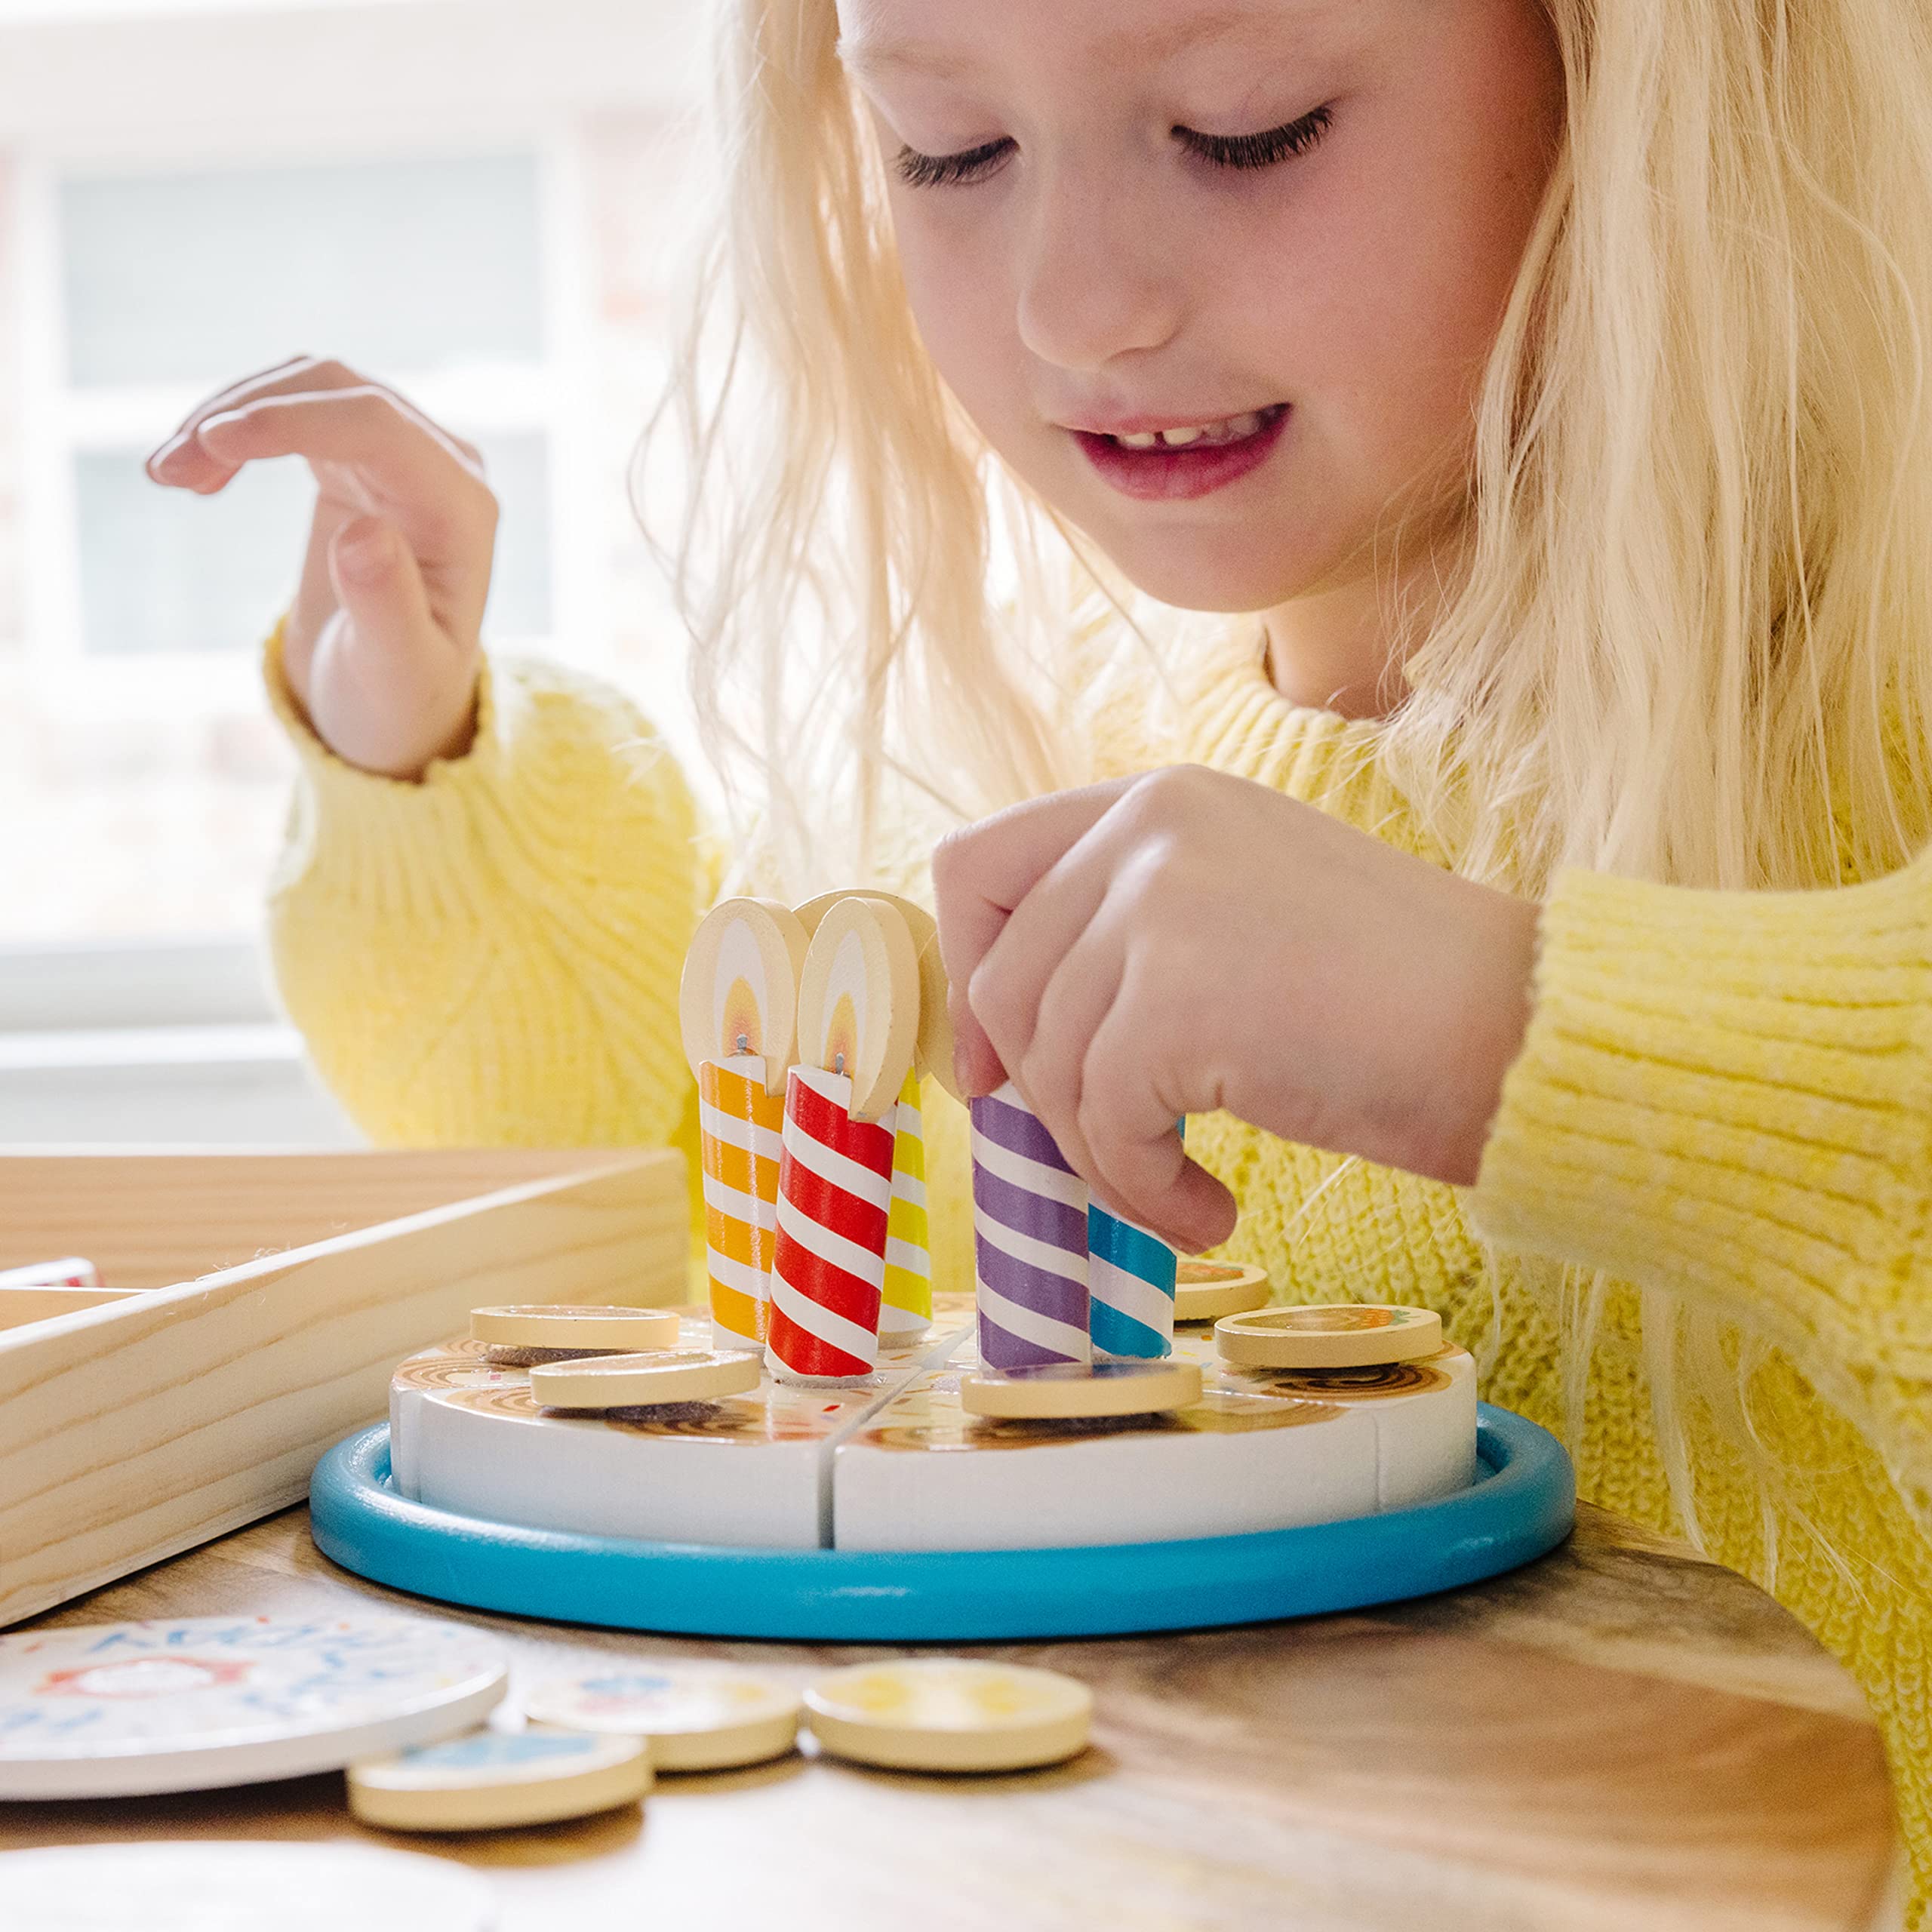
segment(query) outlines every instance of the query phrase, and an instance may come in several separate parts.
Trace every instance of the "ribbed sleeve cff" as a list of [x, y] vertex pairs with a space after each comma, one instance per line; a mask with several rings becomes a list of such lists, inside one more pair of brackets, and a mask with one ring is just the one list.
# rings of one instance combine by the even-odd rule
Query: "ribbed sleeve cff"
[[1709, 1300], [1775, 1339], [1874, 1442], [1906, 1502], [1932, 1524], [1932, 1309], [1923, 1263], [1932, 1138], [1932, 856], [1887, 878], [1829, 891], [1765, 893], [1697, 891], [1573, 871], [1561, 875], [1543, 913], [1533, 1017], [1465, 1207], [1474, 1231], [1499, 1244], [1607, 1271], [1635, 1284]]
[[547, 662], [494, 654], [483, 664], [475, 740], [463, 758], [432, 762], [420, 782], [398, 781], [355, 768], [332, 755], [307, 725], [282, 673], [279, 626], [263, 654], [269, 700], [297, 749], [300, 766], [283, 856], [269, 888], [269, 939], [279, 994], [328, 1086], [373, 1141], [386, 1145], [657, 1145], [685, 1138], [693, 1085], [679, 1046], [676, 992], [685, 949], [713, 886], [715, 862], [679, 766], [635, 709], [614, 689]]

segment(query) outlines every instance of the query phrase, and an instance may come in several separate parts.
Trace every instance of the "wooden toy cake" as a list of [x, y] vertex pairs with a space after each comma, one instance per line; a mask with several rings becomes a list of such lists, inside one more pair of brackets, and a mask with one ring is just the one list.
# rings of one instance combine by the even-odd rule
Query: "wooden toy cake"
[[792, 908], [752, 898], [725, 901], [702, 924], [688, 955], [681, 998], [685, 1047], [700, 1089], [709, 1304], [677, 1310], [521, 1308], [478, 1309], [470, 1334], [408, 1358], [393, 1377], [388, 1429], [345, 1443], [317, 1473], [312, 1521], [324, 1550], [380, 1580], [492, 1607], [715, 1634], [941, 1637], [1156, 1627], [1337, 1607], [1442, 1587], [1539, 1554], [1567, 1530], [1573, 1494], [1563, 1454], [1540, 1429], [1478, 1404], [1473, 1364], [1427, 1310], [1369, 1306], [1269, 1309], [1261, 1270], [1191, 1261], [1094, 1198], [1012, 1084], [970, 1102], [976, 1247], [974, 1289], [934, 1289], [926, 1229], [921, 1081], [952, 1081], [943, 977], [931, 919], [887, 894], [851, 892]]

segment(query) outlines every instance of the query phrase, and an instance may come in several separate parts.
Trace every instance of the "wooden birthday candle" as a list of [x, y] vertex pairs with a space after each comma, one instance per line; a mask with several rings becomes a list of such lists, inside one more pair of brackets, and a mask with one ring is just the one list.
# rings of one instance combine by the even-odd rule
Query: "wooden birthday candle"
[[1086, 1183], [1071, 1170], [1052, 1137], [1010, 1081], [992, 1094], [971, 1102], [978, 1342], [982, 1361], [996, 1371], [1063, 1364], [1091, 1366], [1096, 1355], [1124, 1360], [1164, 1358], [1171, 1353], [1177, 1257], [1173, 1249], [1148, 1230], [1115, 1215], [1092, 1198]]
[[[922, 1083], [930, 1075], [955, 1099], [960, 1097], [953, 1067], [953, 1043], [947, 1008], [947, 984], [932, 915], [918, 903], [887, 891], [869, 888], [860, 896], [885, 902], [900, 914], [918, 955], [918, 1018], [914, 1063], [901, 1087], [894, 1118], [894, 1139], [880, 1329], [881, 1348], [903, 1348], [916, 1343], [931, 1327], [933, 1310]], [[827, 910], [854, 893], [835, 890], [808, 901], [795, 909], [808, 934], [814, 933]]]
[[1069, 1167], [1054, 1140], [1009, 1081], [990, 1095], [974, 1097], [970, 1104], [974, 1211], [978, 1345], [982, 1360], [991, 1368], [1002, 1370], [1064, 1363], [1091, 1365], [1092, 1356], [1088, 1265], [1089, 1195], [1086, 1183]]
[[836, 899], [817, 921], [800, 974], [796, 1060], [788, 1074], [766, 1364], [778, 1379], [806, 1386], [829, 1386], [864, 1377], [877, 1364], [893, 1175], [897, 1101], [915, 1062], [920, 1006], [918, 957], [903, 917], [884, 899], [851, 894]]
[[718, 1348], [761, 1348], [765, 1342], [777, 1229], [785, 1081], [794, 1056], [798, 983], [808, 947], [808, 933], [792, 910], [774, 900], [740, 897], [721, 903], [700, 924], [687, 954], [679, 996], [683, 1044], [700, 1092], [700, 1142], [714, 1339]]
[[930, 1326], [932, 1317], [931, 1271], [921, 1080], [930, 1076], [957, 1100], [959, 1095], [953, 1067], [953, 1039], [947, 1008], [947, 981], [940, 954], [936, 924], [921, 908], [895, 899], [918, 946], [919, 1016], [914, 1069], [903, 1088], [897, 1115], [881, 1326], [881, 1342], [904, 1346], [917, 1341]]
[[[1098, 1355], [1128, 1359], [1166, 1357], [1172, 1350], [1178, 1258], [1174, 1248], [1148, 1229], [1113, 1214], [1097, 1201], [1090, 1202], [1088, 1232], [1093, 1347]], [[1184, 1117], [1176, 1124], [1184, 1137]]]
[[919, 1075], [915, 1068], [906, 1075], [894, 1112], [894, 1135], [881, 1314], [881, 1340], [886, 1347], [911, 1346], [924, 1335], [932, 1321], [929, 1219], [927, 1202], [924, 1127]]
[[1105, 1358], [1145, 1358], [1164, 1357], [1171, 1352], [1177, 1257], [1174, 1250], [1150, 1231], [1109, 1214], [1095, 1203], [1090, 1207], [1089, 1247], [1092, 1341], [1096, 1352]]

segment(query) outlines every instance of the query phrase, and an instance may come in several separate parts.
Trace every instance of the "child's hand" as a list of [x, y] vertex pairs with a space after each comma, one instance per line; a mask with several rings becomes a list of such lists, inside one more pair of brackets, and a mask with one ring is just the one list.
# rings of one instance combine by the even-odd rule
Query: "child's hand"
[[962, 1088], [984, 1094], [1010, 1074], [1073, 1166], [1115, 1210], [1194, 1251], [1226, 1238], [1236, 1217], [1229, 1190], [1184, 1154], [1176, 1117], [1221, 1108], [1276, 1134], [1460, 1183], [1473, 1180], [1503, 1078], [1526, 1026], [1537, 909], [1422, 861], [1257, 783], [1184, 765], [1029, 801], [950, 835], [934, 854], [933, 871]]
[[481, 623], [489, 586], [497, 509], [475, 449], [426, 418], [400, 395], [334, 361], [302, 358], [254, 376], [204, 401], [148, 460], [149, 475], [161, 484], [213, 495], [251, 461], [296, 454], [308, 460], [319, 489], [305, 561], [285, 636], [284, 660], [289, 684], [318, 735], [343, 759], [377, 773], [414, 779], [434, 757], [458, 755], [472, 734]]

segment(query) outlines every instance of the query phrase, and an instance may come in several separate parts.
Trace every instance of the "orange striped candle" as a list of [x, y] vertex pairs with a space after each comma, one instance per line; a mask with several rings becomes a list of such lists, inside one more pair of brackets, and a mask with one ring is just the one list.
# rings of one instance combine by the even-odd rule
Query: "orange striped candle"
[[700, 1066], [700, 1156], [706, 1215], [709, 1294], [715, 1346], [723, 1349], [762, 1346], [767, 1340], [785, 1098], [764, 1091], [762, 1057], [746, 1054]]

